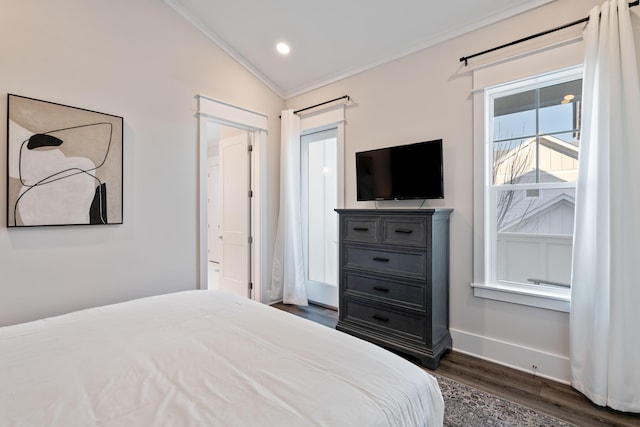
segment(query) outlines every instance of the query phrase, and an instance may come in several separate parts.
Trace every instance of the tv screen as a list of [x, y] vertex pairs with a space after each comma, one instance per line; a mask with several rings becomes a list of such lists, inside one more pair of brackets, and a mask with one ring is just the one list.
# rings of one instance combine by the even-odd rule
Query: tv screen
[[439, 199], [444, 197], [443, 180], [443, 168], [442, 139], [365, 151], [356, 153], [357, 197], [357, 201], [380, 200], [429, 199]]

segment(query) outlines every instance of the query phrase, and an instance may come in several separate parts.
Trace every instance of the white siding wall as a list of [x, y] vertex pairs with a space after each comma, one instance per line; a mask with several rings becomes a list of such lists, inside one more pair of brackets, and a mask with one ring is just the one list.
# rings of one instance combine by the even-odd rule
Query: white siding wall
[[569, 284], [571, 277], [572, 236], [561, 236], [515, 233], [498, 233], [497, 248], [497, 264], [498, 268], [497, 275], [498, 280], [530, 284], [532, 279], [549, 280], [555, 282]]

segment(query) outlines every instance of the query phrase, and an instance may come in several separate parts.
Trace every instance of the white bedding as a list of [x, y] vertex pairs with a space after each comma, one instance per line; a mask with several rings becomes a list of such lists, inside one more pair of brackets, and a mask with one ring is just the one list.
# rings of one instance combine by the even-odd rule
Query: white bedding
[[0, 328], [0, 426], [145, 426], [160, 425], [183, 426], [442, 426], [444, 405], [436, 380], [417, 366], [372, 344], [270, 307], [217, 291], [189, 291], [152, 297], [86, 310], [28, 323]]

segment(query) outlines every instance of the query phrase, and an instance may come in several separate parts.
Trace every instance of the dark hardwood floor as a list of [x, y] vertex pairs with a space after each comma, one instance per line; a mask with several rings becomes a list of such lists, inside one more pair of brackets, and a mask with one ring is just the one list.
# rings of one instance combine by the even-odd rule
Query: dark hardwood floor
[[[582, 395], [569, 386], [454, 351], [444, 356], [436, 373], [484, 391], [580, 426], [640, 426], [640, 414], [630, 414], [596, 406]], [[289, 305], [278, 303], [274, 307], [335, 329], [338, 318], [337, 311], [319, 306], [311, 305], [306, 307]], [[430, 373], [429, 369], [423, 368]]]

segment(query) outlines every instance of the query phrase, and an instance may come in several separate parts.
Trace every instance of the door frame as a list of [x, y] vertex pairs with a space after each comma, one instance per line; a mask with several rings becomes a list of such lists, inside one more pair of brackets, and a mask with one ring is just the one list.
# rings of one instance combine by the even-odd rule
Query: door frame
[[[301, 168], [300, 166], [302, 188], [301, 196], [307, 196], [302, 198], [301, 203], [303, 246], [306, 279], [307, 299], [317, 305], [333, 308], [338, 308], [338, 289], [339, 275], [337, 269], [339, 262], [339, 251], [337, 250], [334, 262], [336, 266], [336, 282], [335, 286], [329, 284], [325, 282], [312, 280], [310, 274], [311, 263], [309, 261], [310, 253], [310, 212], [308, 199], [309, 193], [309, 168], [308, 155], [311, 143], [328, 139], [334, 139], [336, 142], [336, 152], [335, 157], [331, 160], [335, 161], [335, 166], [336, 184], [339, 180], [339, 170], [338, 165], [339, 161], [338, 148], [338, 128], [337, 127], [330, 127], [324, 130], [313, 132], [304, 132], [300, 137]], [[336, 191], [335, 208], [341, 208], [339, 201], [340, 197], [343, 193], [337, 184], [332, 190]], [[339, 233], [338, 218], [337, 213], [335, 217], [336, 232]], [[336, 234], [335, 244], [338, 250], [338, 233]]]
[[[211, 261], [213, 249], [217, 243], [218, 244], [216, 262], [220, 262], [220, 250], [219, 228], [212, 231], [216, 234], [212, 238], [211, 219], [215, 219], [216, 224], [220, 222], [220, 213], [218, 212], [217, 214], [213, 212], [219, 204], [220, 197], [219, 192], [219, 188], [215, 188], [215, 197], [208, 201], [207, 205], [208, 223], [208, 261]], [[214, 186], [219, 187], [219, 179], [217, 176], [215, 183], [212, 178], [211, 169], [216, 167], [216, 171], [214, 175], [219, 175], [219, 156], [208, 157], [208, 179], [207, 183], [209, 196], [210, 195]]]
[[[336, 129], [337, 147], [337, 204], [338, 209], [344, 208], [345, 190], [344, 182], [345, 156], [345, 104], [337, 105], [319, 109], [301, 116], [300, 123], [300, 130], [299, 143], [302, 144], [302, 138], [307, 135], [331, 129]], [[310, 301], [322, 306], [326, 305], [312, 299]], [[339, 265], [337, 258], [336, 265]], [[306, 270], [305, 274], [309, 273]], [[329, 305], [328, 307], [334, 307]]]
[[207, 196], [207, 186], [208, 158], [207, 154], [208, 138], [207, 124], [211, 122], [221, 125], [237, 128], [252, 134], [251, 179], [251, 186], [253, 193], [251, 200], [251, 228], [252, 234], [250, 280], [253, 284], [251, 299], [264, 303], [268, 302], [267, 287], [269, 271], [264, 258], [268, 252], [262, 230], [267, 230], [266, 211], [263, 201], [266, 192], [267, 178], [266, 173], [267, 115], [236, 106], [202, 95], [198, 95], [198, 138], [199, 142], [198, 153], [198, 195], [197, 254], [198, 284], [200, 289], [206, 289], [208, 285], [207, 226], [208, 215]]

